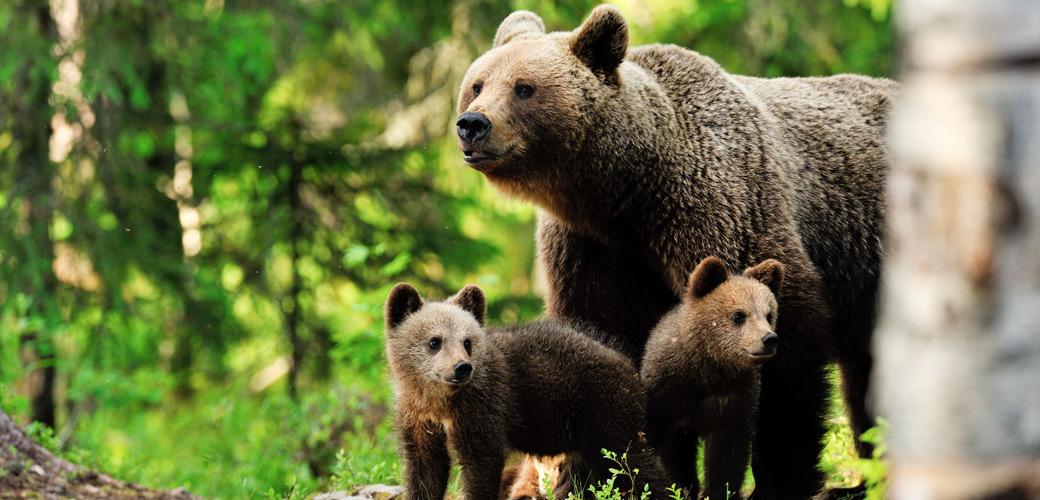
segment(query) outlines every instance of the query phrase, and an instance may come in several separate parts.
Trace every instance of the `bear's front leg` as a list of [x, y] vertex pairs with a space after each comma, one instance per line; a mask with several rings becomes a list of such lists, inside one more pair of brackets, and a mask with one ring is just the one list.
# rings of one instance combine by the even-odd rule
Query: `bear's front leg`
[[461, 476], [465, 500], [475, 500], [494, 499], [499, 497], [503, 469], [505, 465], [506, 449], [503, 439], [498, 435], [493, 433], [493, 428], [482, 428], [472, 432], [464, 432], [456, 433], [452, 438], [461, 468]]
[[699, 488], [697, 465], [698, 435], [695, 429], [685, 421], [685, 417], [693, 412], [693, 408], [684, 404], [695, 399], [684, 390], [670, 390], [676, 388], [685, 389], [685, 386], [676, 384], [674, 380], [654, 379], [644, 381], [647, 385], [648, 399], [647, 404], [646, 439], [650, 447], [656, 450], [664, 470], [676, 486], [686, 491], [689, 498], [696, 498]]
[[547, 316], [594, 327], [622, 350], [638, 366], [641, 362], [646, 340], [651, 330], [665, 313], [678, 302], [674, 293], [660, 277], [660, 273], [651, 266], [646, 256], [635, 249], [604, 243], [582, 234], [543, 211], [539, 216], [537, 237], [539, 262], [546, 275], [546, 310]]
[[656, 448], [663, 467], [676, 486], [688, 492], [688, 498], [696, 498], [699, 490], [699, 482], [697, 474], [697, 464], [698, 436], [693, 430], [688, 428], [676, 427], [671, 430]]
[[[784, 263], [786, 271], [780, 294], [776, 333], [779, 337], [777, 356], [762, 367], [757, 430], [754, 438], [752, 464], [756, 484], [752, 499], [761, 500], [813, 497], [824, 486], [824, 476], [818, 467], [823, 441], [830, 386], [825, 377], [826, 364], [832, 358], [832, 344], [829, 338], [830, 318], [826, 300], [821, 293], [822, 285], [811, 263], [803, 253], [790, 251], [786, 255], [778, 251], [769, 254]], [[795, 248], [792, 243], [786, 248]]]
[[401, 434], [401, 454], [404, 460], [406, 496], [407, 500], [442, 500], [446, 492], [449, 478], [451, 461], [447, 448], [447, 441], [445, 431], [441, 425], [430, 422], [413, 423], [399, 422], [398, 427]]
[[702, 497], [717, 500], [742, 499], [741, 489], [751, 456], [751, 446], [756, 422], [755, 409], [758, 392], [756, 386], [756, 390], [749, 390], [747, 395], [729, 404], [711, 430], [705, 437], [705, 490]]

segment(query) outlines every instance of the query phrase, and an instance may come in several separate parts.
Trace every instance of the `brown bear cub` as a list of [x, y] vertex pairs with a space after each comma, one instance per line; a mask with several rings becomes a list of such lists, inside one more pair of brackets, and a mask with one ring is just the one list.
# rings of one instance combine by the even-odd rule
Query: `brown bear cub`
[[757, 414], [760, 381], [758, 368], [776, 353], [779, 339], [775, 331], [778, 307], [777, 298], [785, 271], [778, 261], [769, 259], [746, 270], [742, 276], [730, 276], [724, 263], [715, 256], [703, 259], [691, 274], [683, 301], [662, 319], [650, 335], [642, 364], [641, 374], [648, 394], [647, 439], [659, 451], [666, 472], [693, 496], [699, 491], [696, 467], [698, 438], [705, 439], [705, 489], [702, 496], [715, 500], [741, 498], [740, 489], [749, 461]]
[[486, 301], [480, 287], [468, 286], [446, 301], [425, 303], [413, 286], [399, 283], [391, 292], [385, 306], [386, 332], [385, 346], [395, 391], [395, 416], [404, 465], [407, 498], [443, 499], [447, 487], [451, 462], [447, 448], [450, 443], [461, 466], [462, 491], [469, 500], [496, 499], [508, 450], [541, 456], [565, 453], [580, 459], [581, 475], [573, 478], [576, 484], [591, 484], [609, 478], [612, 464], [601, 456], [602, 449], [628, 454], [628, 465], [640, 469], [634, 484], [622, 485], [640, 491], [648, 484], [657, 497], [664, 497], [665, 480], [655, 457], [647, 451], [641, 433], [644, 429], [646, 402], [638, 372], [624, 355], [561, 323], [546, 321], [485, 331]]

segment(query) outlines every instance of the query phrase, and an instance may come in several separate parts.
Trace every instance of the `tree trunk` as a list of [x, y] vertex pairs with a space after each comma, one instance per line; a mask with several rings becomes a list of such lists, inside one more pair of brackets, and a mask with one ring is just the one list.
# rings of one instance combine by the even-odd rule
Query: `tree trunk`
[[[57, 376], [53, 331], [58, 323], [55, 301], [57, 281], [51, 267], [54, 260], [53, 246], [49, 232], [54, 211], [54, 195], [52, 187], [53, 169], [49, 156], [51, 106], [49, 102], [52, 81], [48, 78], [33, 74], [33, 68], [26, 66], [23, 81], [27, 99], [12, 130], [21, 147], [18, 158], [17, 184], [25, 193], [25, 205], [29, 228], [23, 255], [25, 268], [24, 291], [34, 298], [29, 314], [44, 320], [26, 337], [32, 339], [33, 351], [38, 369], [35, 379], [39, 380], [31, 397], [32, 418], [53, 428], [56, 424], [55, 385]], [[55, 25], [47, 1], [29, 5], [29, 19], [37, 23], [39, 34], [56, 43], [57, 37]]]
[[894, 159], [889, 189], [889, 228], [881, 317], [877, 334], [879, 410], [890, 422], [888, 448], [892, 467], [887, 492], [896, 499], [1040, 498], [1040, 3], [1030, 0], [960, 0], [953, 2], [909, 0], [898, 4], [897, 19], [904, 42], [902, 95], [892, 118], [891, 137]]
[[152, 490], [117, 480], [103, 474], [81, 468], [56, 456], [32, 440], [4, 413], [0, 410], [0, 496], [7, 498], [77, 498], [84, 499], [107, 498], [152, 498], [191, 499], [196, 498], [182, 489], [167, 492]]
[[299, 264], [303, 234], [302, 229], [303, 219], [301, 211], [300, 195], [302, 166], [294, 160], [289, 164], [290, 170], [290, 175], [287, 188], [290, 227], [289, 232], [291, 279], [289, 294], [289, 308], [285, 317], [287, 333], [291, 351], [291, 361], [288, 374], [288, 393], [295, 401], [298, 397], [298, 381], [304, 355], [304, 349], [299, 330], [301, 320], [300, 297], [302, 290], [301, 277], [299, 271]]

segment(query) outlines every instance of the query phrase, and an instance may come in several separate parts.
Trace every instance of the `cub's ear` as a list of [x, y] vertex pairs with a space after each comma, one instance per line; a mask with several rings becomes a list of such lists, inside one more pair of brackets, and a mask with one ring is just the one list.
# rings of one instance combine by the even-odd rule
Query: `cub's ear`
[[687, 291], [687, 295], [692, 298], [701, 298], [707, 295], [727, 280], [729, 275], [725, 263], [717, 257], [711, 256], [702, 260], [691, 274], [688, 282]]
[[600, 5], [593, 10], [581, 26], [574, 32], [570, 46], [572, 53], [596, 73], [604, 75], [613, 73], [625, 57], [628, 45], [628, 30], [626, 21], [616, 7], [608, 5]]
[[385, 329], [389, 330], [398, 326], [410, 315], [422, 308], [423, 302], [417, 290], [409, 284], [405, 283], [398, 283], [391, 291], [385, 305]]
[[532, 12], [524, 10], [520, 10], [512, 13], [503, 20], [497, 30], [494, 38], [493, 47], [498, 47], [505, 44], [521, 35], [532, 34], [545, 34], [545, 28], [544, 24], [540, 17]]
[[760, 281], [767, 286], [776, 297], [779, 297], [784, 275], [784, 266], [778, 261], [774, 259], [768, 259], [744, 271], [744, 276], [750, 278]]
[[475, 285], [467, 285], [447, 301], [457, 305], [474, 316], [479, 324], [483, 326], [485, 322], [486, 314], [486, 299], [483, 290]]

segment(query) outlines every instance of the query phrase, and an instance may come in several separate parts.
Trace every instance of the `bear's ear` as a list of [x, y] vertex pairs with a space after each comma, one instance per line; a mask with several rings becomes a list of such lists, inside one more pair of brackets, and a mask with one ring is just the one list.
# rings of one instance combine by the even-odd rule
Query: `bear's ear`
[[767, 286], [776, 297], [779, 297], [784, 275], [784, 266], [778, 261], [774, 259], [768, 259], [744, 271], [744, 276], [761, 282]]
[[497, 30], [494, 38], [493, 47], [498, 47], [507, 43], [520, 35], [533, 34], [545, 34], [545, 27], [541, 18], [532, 12], [524, 10], [520, 10], [512, 13], [503, 20]]
[[593, 10], [581, 26], [574, 32], [570, 47], [572, 52], [576, 56], [597, 74], [612, 74], [624, 59], [628, 46], [628, 30], [626, 21], [616, 7], [608, 5], [600, 5]]
[[711, 256], [702, 260], [691, 274], [688, 282], [687, 291], [687, 295], [692, 298], [701, 298], [707, 295], [728, 279], [728, 271], [723, 261], [717, 257]]
[[485, 322], [486, 314], [486, 299], [483, 290], [475, 285], [467, 285], [451, 298], [447, 301], [457, 305], [474, 316], [479, 324], [483, 326]]
[[423, 302], [417, 290], [409, 284], [405, 283], [398, 283], [391, 291], [385, 305], [385, 328], [389, 330], [398, 326], [410, 315], [422, 308]]

